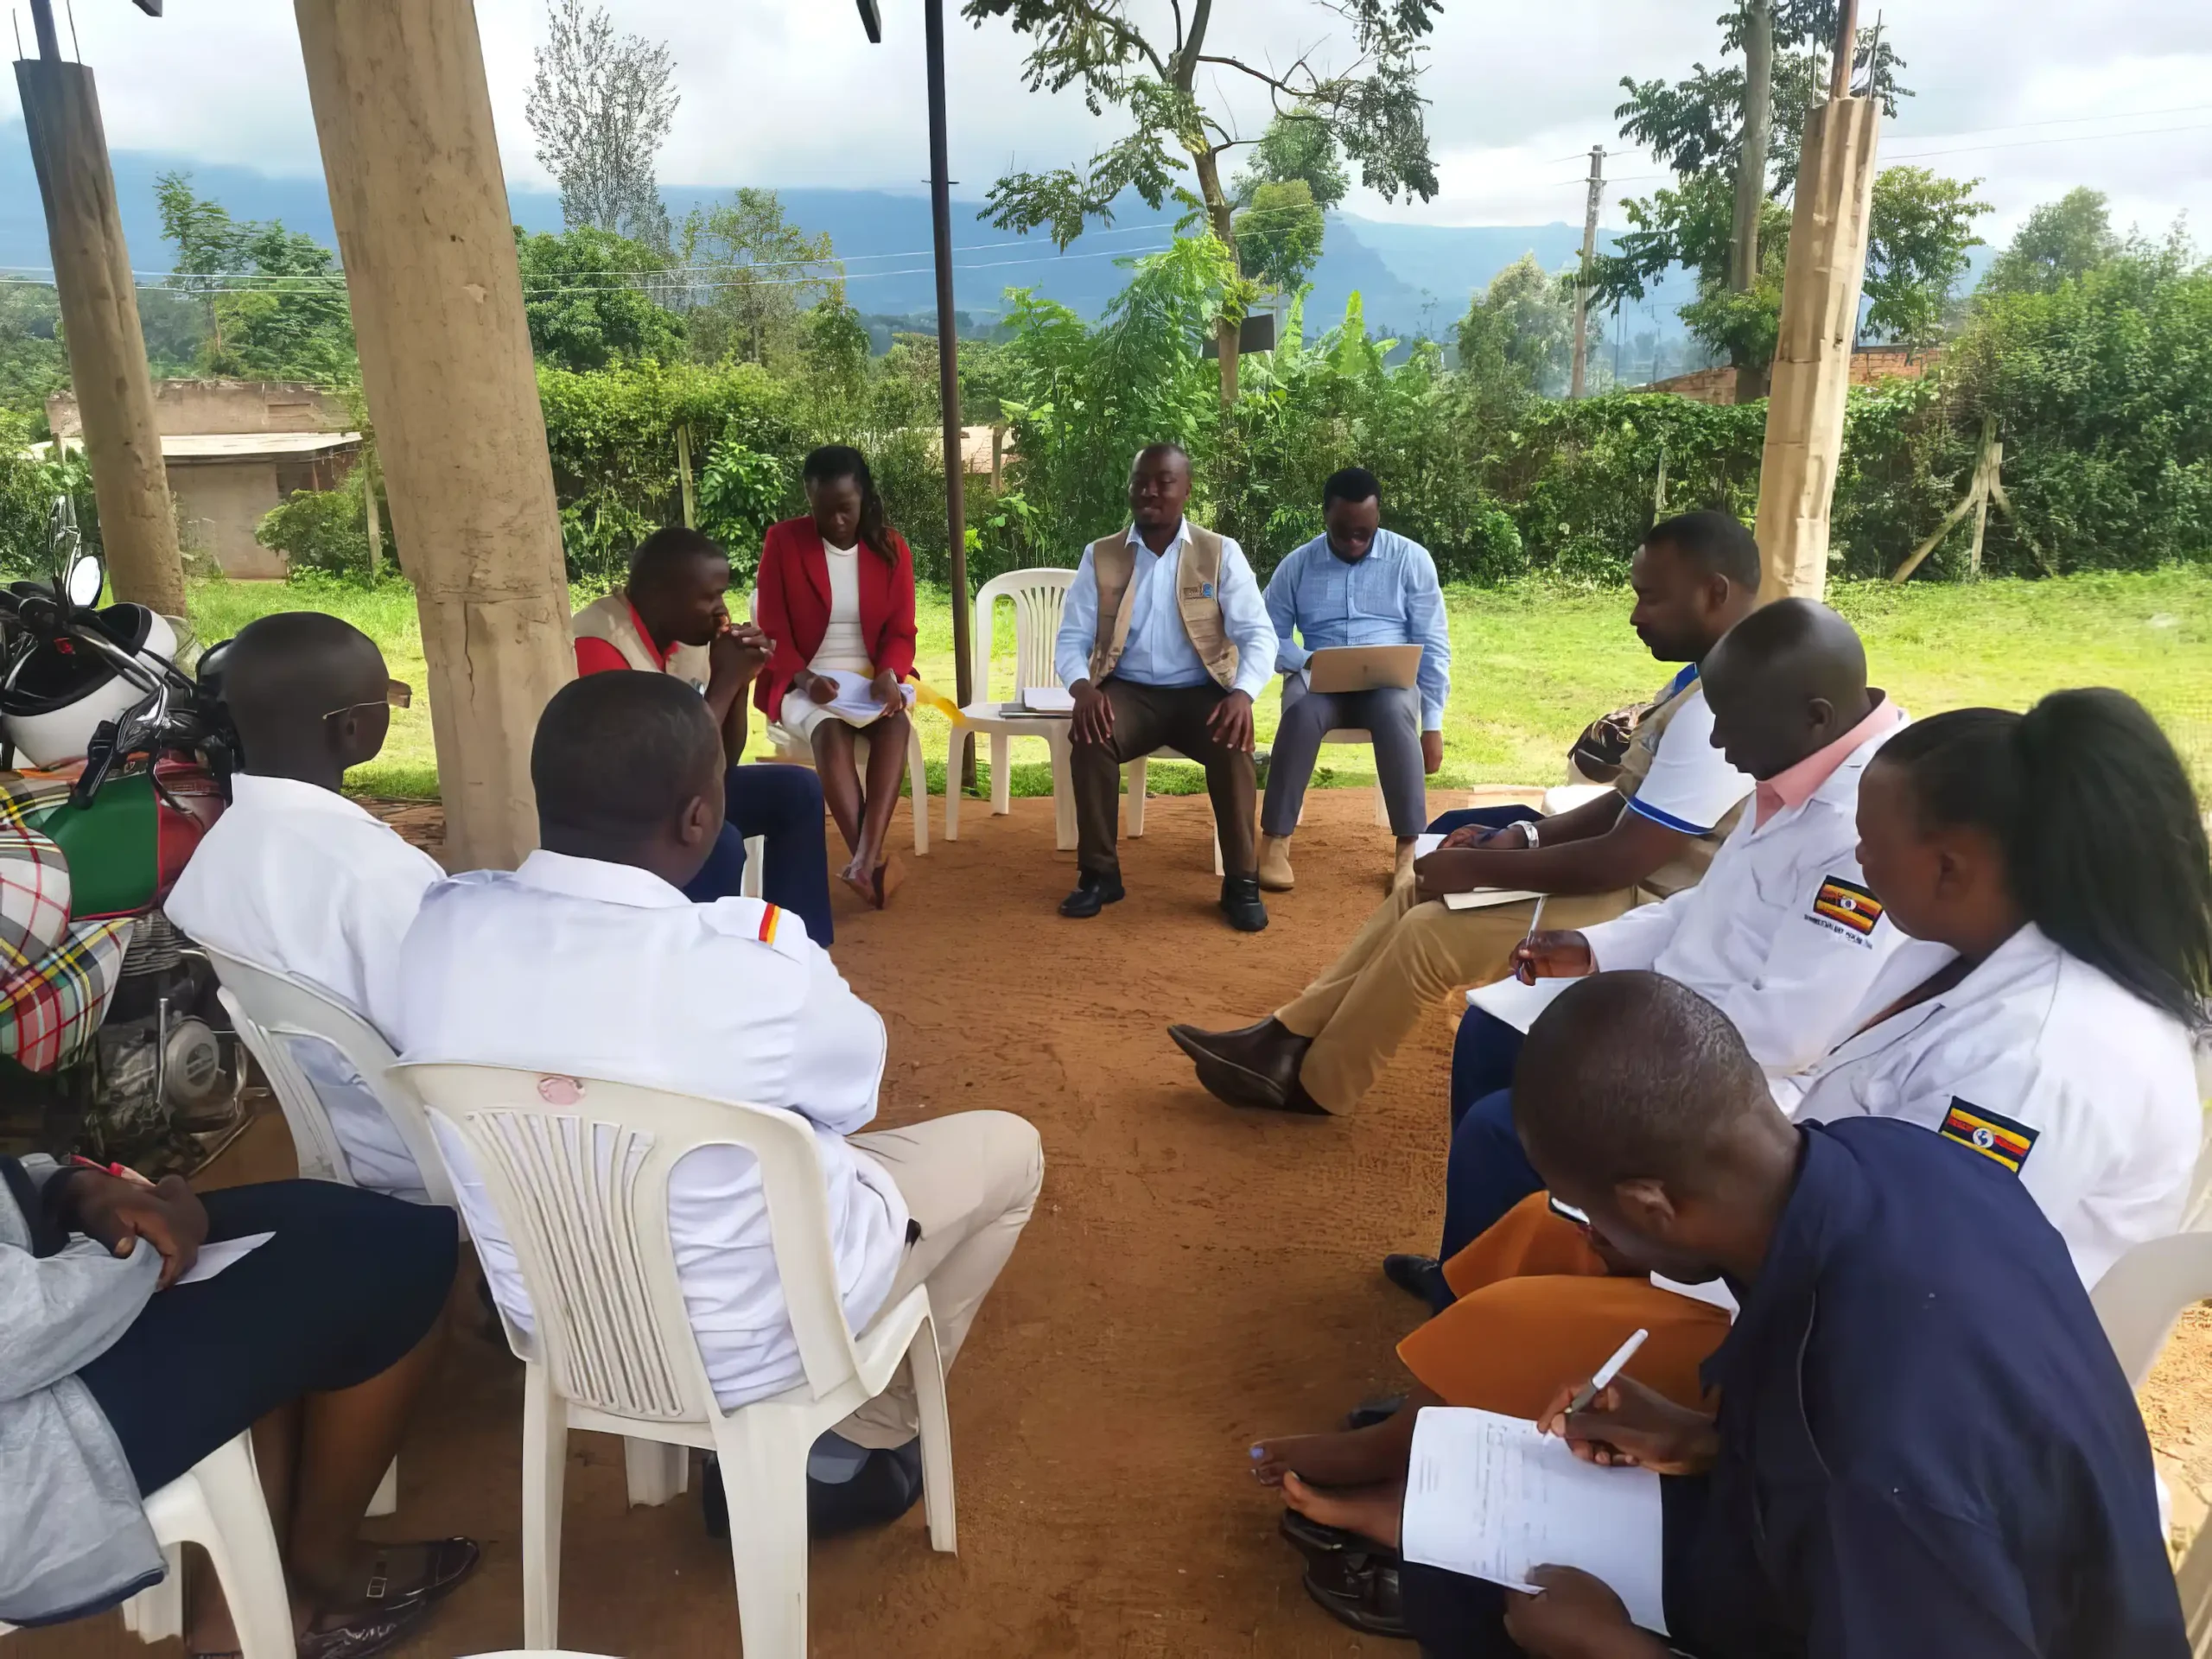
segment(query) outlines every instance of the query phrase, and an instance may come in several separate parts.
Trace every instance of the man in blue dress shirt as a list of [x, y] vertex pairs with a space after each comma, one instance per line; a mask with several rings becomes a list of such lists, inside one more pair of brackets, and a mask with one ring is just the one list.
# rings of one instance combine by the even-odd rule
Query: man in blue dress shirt
[[1184, 514], [1191, 489], [1190, 459], [1178, 445], [1162, 442], [1141, 450], [1133, 464], [1129, 488], [1132, 524], [1087, 546], [1067, 594], [1055, 649], [1055, 668], [1073, 697], [1071, 779], [1077, 821], [1079, 886], [1059, 906], [1063, 915], [1088, 918], [1124, 896], [1116, 850], [1122, 765], [1170, 747], [1205, 768], [1225, 871], [1219, 904], [1233, 928], [1255, 932], [1268, 925], [1255, 872], [1252, 704], [1275, 666], [1277, 643], [1258, 584], [1236, 541], [1189, 523]]
[[[1427, 549], [1380, 525], [1379, 486], [1372, 473], [1355, 466], [1330, 476], [1322, 491], [1325, 533], [1286, 556], [1270, 579], [1264, 595], [1278, 641], [1276, 667], [1284, 676], [1281, 716], [1261, 819], [1259, 884], [1267, 891], [1290, 891], [1294, 883], [1288, 850], [1324, 736], [1332, 729], [1365, 729], [1370, 734], [1376, 769], [1397, 848], [1393, 880], [1410, 868], [1415, 838], [1427, 821], [1424, 779], [1440, 769], [1443, 755], [1441, 723], [1450, 690], [1451, 647], [1438, 575]], [[1308, 664], [1317, 649], [1409, 644], [1423, 647], [1414, 686], [1331, 694], [1310, 690]]]

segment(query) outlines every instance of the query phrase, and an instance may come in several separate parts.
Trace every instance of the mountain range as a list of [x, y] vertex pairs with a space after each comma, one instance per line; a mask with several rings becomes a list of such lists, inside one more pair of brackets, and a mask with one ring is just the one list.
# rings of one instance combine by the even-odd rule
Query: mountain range
[[[1560, 270], [1577, 256], [1580, 228], [1562, 223], [1528, 226], [1444, 226], [1332, 214], [1306, 311], [1313, 331], [1339, 318], [1351, 293], [1359, 293], [1371, 331], [1446, 339], [1470, 300], [1499, 270], [1531, 251], [1547, 270]], [[1166, 245], [1178, 214], [1173, 206], [1156, 212], [1135, 200], [1112, 226], [1093, 229], [1060, 254], [1046, 235], [997, 230], [984, 219], [982, 202], [955, 200], [956, 306], [979, 321], [1003, 310], [1006, 289], [1027, 287], [1094, 316], [1126, 283], [1125, 258]], [[929, 202], [921, 194], [805, 188], [779, 191], [788, 219], [810, 233], [826, 232], [847, 268], [848, 297], [859, 310], [880, 315], [915, 315], [935, 311]], [[132, 266], [144, 275], [167, 270], [174, 253], [162, 238], [153, 191], [157, 174], [188, 170], [195, 190], [242, 219], [273, 219], [336, 246], [327, 194], [320, 177], [288, 177], [152, 151], [118, 150], [111, 158]], [[51, 267], [45, 225], [24, 129], [20, 118], [0, 124], [0, 265], [20, 276]], [[1628, 335], [1647, 335], [1645, 355], [1681, 340], [1675, 308], [1693, 295], [1687, 275], [1678, 273], [1625, 323]], [[513, 221], [531, 232], [561, 229], [558, 195], [547, 190], [510, 189]], [[688, 186], [662, 191], [672, 219], [728, 193]]]

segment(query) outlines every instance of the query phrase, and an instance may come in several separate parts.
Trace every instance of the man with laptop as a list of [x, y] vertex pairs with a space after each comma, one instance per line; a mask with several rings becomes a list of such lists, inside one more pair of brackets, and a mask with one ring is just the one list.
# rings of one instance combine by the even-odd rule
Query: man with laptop
[[1450, 689], [1451, 649], [1438, 573], [1425, 548], [1380, 525], [1379, 485], [1371, 472], [1354, 466], [1332, 474], [1322, 492], [1325, 533], [1292, 552], [1276, 567], [1265, 594], [1278, 641], [1277, 668], [1284, 676], [1281, 712], [1261, 818], [1260, 886], [1269, 892], [1289, 892], [1295, 883], [1288, 853], [1322, 741], [1332, 729], [1367, 730], [1397, 850], [1393, 882], [1410, 871], [1415, 841], [1427, 822], [1425, 777], [1440, 768], [1443, 753], [1441, 722]]

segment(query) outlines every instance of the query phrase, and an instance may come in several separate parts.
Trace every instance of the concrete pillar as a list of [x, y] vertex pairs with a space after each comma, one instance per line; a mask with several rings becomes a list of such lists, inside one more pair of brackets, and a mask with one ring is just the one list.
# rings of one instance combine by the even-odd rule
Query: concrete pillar
[[1829, 551], [1832, 496], [1843, 442], [1847, 392], [1866, 256], [1879, 112], [1872, 98], [1839, 98], [1815, 108], [1808, 120], [1796, 194], [1777, 353], [1773, 365], [1756, 531], [1764, 563], [1762, 598], [1823, 596]]
[[395, 536], [417, 593], [448, 840], [454, 868], [512, 867], [537, 843], [528, 757], [535, 722], [546, 701], [574, 672], [568, 597], [556, 499], [478, 30], [470, 0], [296, 0], [296, 19]]
[[115, 595], [173, 616], [184, 613], [185, 589], [175, 525], [162, 455], [141, 326], [92, 73], [82, 64], [54, 59], [19, 60], [15, 65], [28, 135], [43, 201], [72, 378], [81, 416], [83, 444], [92, 474], [102, 541]]

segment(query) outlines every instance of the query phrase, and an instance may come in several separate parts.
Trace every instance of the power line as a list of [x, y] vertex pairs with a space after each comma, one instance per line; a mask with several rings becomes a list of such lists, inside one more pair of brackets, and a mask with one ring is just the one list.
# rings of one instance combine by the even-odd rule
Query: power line
[[2083, 143], [2115, 138], [2133, 138], [2196, 130], [2212, 130], [2212, 123], [2195, 123], [2162, 128], [2107, 133], [2073, 135], [1897, 155], [1887, 158], [1893, 161], [1907, 161], [1990, 150], [2054, 144]]

